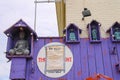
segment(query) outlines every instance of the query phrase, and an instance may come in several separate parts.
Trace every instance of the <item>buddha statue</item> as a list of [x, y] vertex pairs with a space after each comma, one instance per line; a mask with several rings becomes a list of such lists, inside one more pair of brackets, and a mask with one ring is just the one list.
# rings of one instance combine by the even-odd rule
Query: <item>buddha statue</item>
[[28, 42], [29, 41], [25, 40], [25, 35], [24, 31], [21, 31], [19, 34], [19, 38], [20, 38], [16, 43], [13, 49], [10, 49], [9, 52], [10, 55], [28, 55], [29, 53], [29, 49], [28, 51], [29, 45], [28, 47]]
[[76, 38], [75, 34], [74, 29], [70, 29], [69, 40], [72, 41], [76, 41]]
[[114, 37], [115, 40], [120, 40], [120, 33], [119, 28], [115, 28]]
[[97, 32], [96, 28], [94, 26], [91, 32], [92, 36], [92, 40], [97, 40], [98, 39]]

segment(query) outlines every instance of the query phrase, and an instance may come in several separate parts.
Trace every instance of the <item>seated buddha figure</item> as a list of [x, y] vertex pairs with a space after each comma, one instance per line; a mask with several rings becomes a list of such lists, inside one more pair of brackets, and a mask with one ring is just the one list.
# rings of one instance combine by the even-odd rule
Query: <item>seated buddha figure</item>
[[70, 41], [76, 41], [76, 37], [75, 34], [74, 29], [70, 29], [69, 38]]
[[92, 40], [97, 40], [98, 38], [97, 34], [97, 30], [94, 26], [91, 32], [92, 36]]
[[29, 49], [28, 42], [29, 41], [25, 40], [25, 35], [24, 31], [21, 31], [19, 34], [19, 38], [20, 38], [16, 43], [13, 49], [10, 49], [9, 52], [10, 55], [28, 55], [29, 53]]

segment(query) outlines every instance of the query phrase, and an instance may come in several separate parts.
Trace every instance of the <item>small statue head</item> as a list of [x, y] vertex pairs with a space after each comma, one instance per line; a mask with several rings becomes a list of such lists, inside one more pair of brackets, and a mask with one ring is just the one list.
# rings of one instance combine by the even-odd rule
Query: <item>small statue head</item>
[[25, 37], [25, 32], [23, 31], [22, 30], [19, 34], [19, 38], [22, 39], [26, 38]]
[[92, 25], [92, 29], [96, 29], [96, 26], [94, 25]]
[[119, 31], [119, 28], [115, 28], [116, 31]]
[[70, 29], [70, 32], [74, 32], [74, 29]]

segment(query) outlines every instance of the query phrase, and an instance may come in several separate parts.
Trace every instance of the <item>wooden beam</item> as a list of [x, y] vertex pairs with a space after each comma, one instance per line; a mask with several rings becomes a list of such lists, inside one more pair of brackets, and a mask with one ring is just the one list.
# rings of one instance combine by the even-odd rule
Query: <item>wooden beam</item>
[[35, 1], [35, 3], [50, 3], [61, 2], [63, 0], [45, 0], [47, 1], [43, 0], [41, 1]]

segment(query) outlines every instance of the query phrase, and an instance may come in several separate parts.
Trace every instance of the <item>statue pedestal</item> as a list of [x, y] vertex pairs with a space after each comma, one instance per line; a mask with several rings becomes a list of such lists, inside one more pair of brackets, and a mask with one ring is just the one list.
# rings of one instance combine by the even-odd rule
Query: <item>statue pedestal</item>
[[11, 68], [10, 75], [10, 79], [25, 79], [26, 69], [26, 58], [12, 58]]

